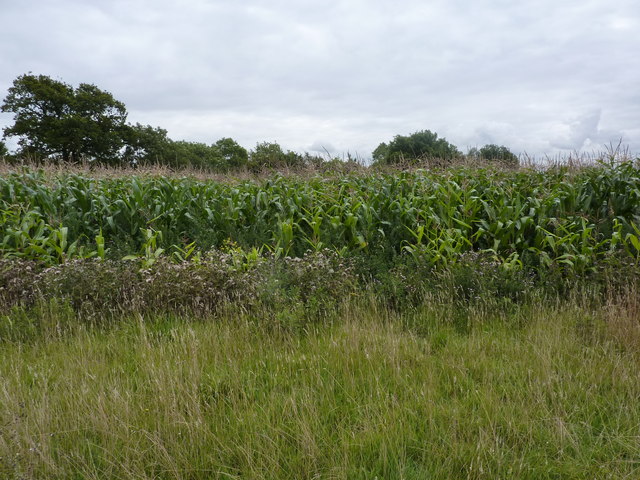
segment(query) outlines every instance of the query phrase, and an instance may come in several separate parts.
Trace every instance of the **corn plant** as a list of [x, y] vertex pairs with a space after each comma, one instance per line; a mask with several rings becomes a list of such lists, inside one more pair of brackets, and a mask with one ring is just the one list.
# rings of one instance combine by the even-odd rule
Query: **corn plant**
[[2, 255], [30, 258], [54, 265], [72, 257], [93, 255], [102, 258], [140, 257], [151, 263], [167, 252], [177, 261], [185, 261], [211, 249], [220, 249], [229, 238], [245, 252], [269, 250], [280, 256], [303, 256], [307, 250], [320, 251], [327, 248], [345, 255], [409, 255], [433, 265], [455, 263], [458, 257], [470, 251], [485, 251], [515, 268], [520, 264], [533, 268], [561, 267], [568, 270], [587, 271], [602, 257], [621, 251], [637, 259], [640, 255], [640, 168], [630, 162], [571, 171], [563, 167], [543, 171], [533, 170], [505, 171], [461, 168], [438, 172], [421, 170], [391, 174], [370, 173], [347, 175], [336, 178], [302, 178], [275, 176], [262, 181], [221, 183], [184, 178], [107, 178], [98, 180], [75, 175], [46, 178], [42, 172], [25, 171], [0, 178], [0, 234]]

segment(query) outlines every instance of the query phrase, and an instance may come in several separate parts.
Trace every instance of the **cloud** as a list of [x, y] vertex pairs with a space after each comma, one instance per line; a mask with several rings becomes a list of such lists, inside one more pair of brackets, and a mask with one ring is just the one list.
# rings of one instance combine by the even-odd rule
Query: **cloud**
[[574, 119], [560, 127], [563, 131], [550, 142], [551, 146], [561, 149], [579, 151], [584, 145], [587, 140], [590, 142], [597, 142], [599, 136], [598, 127], [601, 115], [601, 110], [594, 111]]
[[327, 141], [316, 140], [306, 149], [310, 152], [325, 154], [329, 154], [330, 155], [336, 153], [338, 150], [333, 146], [331, 142]]
[[[581, 148], [608, 141], [609, 135], [621, 133], [634, 149], [640, 151], [637, 127], [640, 123], [640, 69], [634, 68], [640, 48], [640, 36], [629, 35], [640, 23], [640, 13], [634, 0], [620, 0], [615, 3], [568, 1], [444, 0], [339, 0], [327, 3], [286, 0], [233, 2], [192, 0], [188, 4], [166, 0], [120, 0], [101, 2], [35, 0], [28, 2], [5, 2], [0, 38], [0, 89], [7, 90], [15, 77], [30, 70], [74, 83], [89, 82], [109, 91], [128, 106], [130, 120], [165, 127], [171, 136], [210, 143], [223, 135], [233, 137], [249, 149], [258, 142], [278, 140], [287, 148], [305, 150], [319, 140], [329, 140], [339, 150], [367, 156], [382, 140], [428, 128], [463, 148], [493, 142], [538, 155]], [[11, 115], [1, 114], [0, 126], [11, 124]]]
[[475, 131], [475, 137], [478, 141], [476, 146], [482, 146], [488, 144], [502, 144], [507, 145], [518, 139], [517, 138], [517, 133], [513, 125], [509, 123], [495, 121], [493, 122], [489, 122], [479, 127]]
[[596, 110], [585, 114], [558, 126], [558, 134], [554, 139], [550, 141], [550, 145], [561, 150], [580, 152], [581, 151], [602, 152], [611, 148], [611, 146], [630, 140], [625, 131], [600, 128], [602, 113], [601, 109]]

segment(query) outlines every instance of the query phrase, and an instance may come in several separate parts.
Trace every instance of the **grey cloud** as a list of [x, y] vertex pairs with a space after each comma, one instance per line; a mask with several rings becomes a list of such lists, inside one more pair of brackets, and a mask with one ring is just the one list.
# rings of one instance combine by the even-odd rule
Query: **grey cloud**
[[599, 109], [575, 118], [561, 126], [562, 132], [550, 142], [551, 146], [564, 150], [579, 151], [584, 150], [603, 151], [620, 142], [624, 142], [628, 138], [624, 131], [609, 129], [603, 129], [599, 127], [603, 111]]
[[[75, 0], [16, 2], [1, 0], [5, 27], [0, 32], [0, 88], [7, 89], [15, 77], [30, 70], [60, 78], [70, 83], [91, 82], [110, 91], [127, 105], [131, 120], [162, 126], [173, 136], [207, 142], [229, 135], [250, 148], [260, 141], [278, 140], [288, 148], [309, 149], [318, 139], [329, 140], [340, 149], [370, 153], [381, 141], [422, 129], [432, 129], [461, 147], [498, 143], [519, 151], [542, 154], [602, 143], [611, 135], [622, 133], [633, 148], [640, 150], [637, 128], [640, 123], [640, 100], [637, 95], [640, 72], [635, 66], [640, 39], [635, 33], [640, 25], [640, 13], [634, 0], [620, 0], [614, 3], [546, 0], [516, 2], [492, 0], [421, 1], [417, 0], [340, 0], [333, 2], [279, 0], [238, 2], [193, 0], [186, 4], [164, 0], [120, 0], [109, 2]], [[9, 124], [10, 117], [0, 115], [0, 126]], [[595, 126], [592, 112], [602, 109]]]
[[567, 131], [554, 139], [550, 142], [552, 146], [562, 149], [573, 150], [580, 150], [586, 141], [596, 142], [599, 137], [598, 130], [601, 114], [601, 110], [597, 110], [573, 120], [565, 126]]
[[333, 154], [338, 151], [331, 142], [327, 141], [315, 140], [306, 150], [310, 152], [325, 154]]

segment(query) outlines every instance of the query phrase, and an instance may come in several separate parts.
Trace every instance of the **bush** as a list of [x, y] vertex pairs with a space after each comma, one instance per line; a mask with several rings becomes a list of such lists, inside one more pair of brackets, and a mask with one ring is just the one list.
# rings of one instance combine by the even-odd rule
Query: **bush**
[[301, 258], [282, 258], [254, 255], [237, 248], [225, 252], [215, 251], [189, 261], [174, 262], [166, 257], [160, 257], [151, 265], [146, 265], [141, 261], [78, 259], [45, 269], [32, 262], [17, 259], [0, 261], [0, 312], [8, 312], [15, 308], [31, 309], [40, 303], [55, 300], [67, 305], [82, 319], [94, 322], [106, 317], [136, 313], [181, 313], [214, 314], [225, 306], [233, 305], [248, 311], [263, 302], [281, 310], [298, 305], [320, 312], [325, 308], [329, 309], [356, 289], [355, 275], [349, 263], [330, 251], [310, 253]]
[[495, 259], [489, 254], [473, 251], [462, 254], [457, 262], [437, 272], [440, 281], [438, 282], [444, 290], [450, 292], [456, 301], [465, 304], [472, 302], [485, 302], [489, 300], [494, 300], [512, 302], [520, 302], [534, 286], [534, 279], [532, 275], [521, 269], [510, 268]]
[[28, 260], [22, 260], [0, 259], [0, 311], [5, 311], [14, 306], [27, 306], [32, 303], [34, 294], [33, 290], [36, 276], [42, 268], [36, 262]]

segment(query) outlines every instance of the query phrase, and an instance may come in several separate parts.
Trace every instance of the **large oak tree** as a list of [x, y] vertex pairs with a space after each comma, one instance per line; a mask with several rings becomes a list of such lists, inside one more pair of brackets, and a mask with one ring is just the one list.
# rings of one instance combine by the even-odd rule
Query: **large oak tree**
[[118, 152], [124, 144], [127, 112], [124, 104], [118, 101], [108, 92], [101, 90], [94, 85], [83, 83], [76, 88], [44, 75], [25, 74], [15, 79], [1, 107], [2, 111], [14, 113], [14, 124], [4, 129], [4, 136], [15, 136], [19, 138], [18, 143], [24, 151], [42, 157], [58, 157], [65, 161], [96, 160], [107, 163], [118, 162]]

